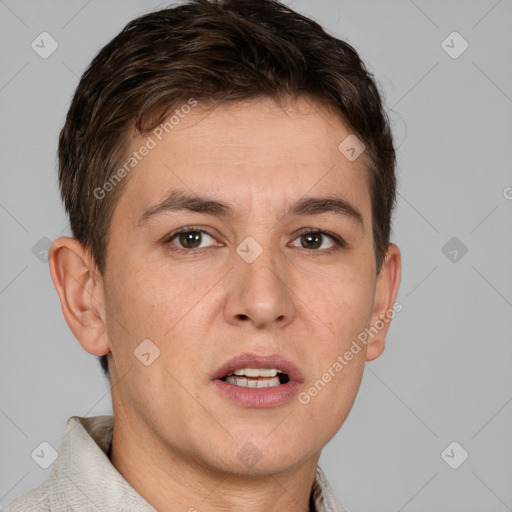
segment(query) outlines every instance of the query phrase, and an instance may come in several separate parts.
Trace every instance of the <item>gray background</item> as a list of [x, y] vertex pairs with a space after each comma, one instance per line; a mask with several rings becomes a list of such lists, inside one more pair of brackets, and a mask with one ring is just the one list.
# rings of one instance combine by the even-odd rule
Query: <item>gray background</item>
[[[399, 197], [393, 237], [403, 252], [403, 277], [398, 299], [404, 307], [394, 320], [383, 356], [368, 365], [356, 403], [345, 425], [323, 452], [320, 462], [339, 499], [350, 512], [386, 511], [498, 512], [512, 510], [512, 338], [512, 255], [512, 171], [512, 60], [511, 43], [512, 1], [379, 1], [297, 0], [286, 3], [319, 21], [328, 31], [352, 43], [380, 82], [390, 113], [398, 149]], [[0, 369], [0, 506], [40, 483], [51, 469], [42, 470], [29, 455], [44, 440], [57, 447], [69, 416], [111, 413], [110, 395], [96, 359], [83, 351], [65, 324], [44, 257], [45, 240], [69, 233], [57, 186], [56, 159], [57, 136], [79, 77], [98, 50], [131, 19], [164, 4], [150, 1], [28, 1], [0, 0], [0, 141], [2, 158], [0, 168], [0, 319], [1, 352]], [[42, 59], [31, 47], [31, 43], [43, 31], [49, 32], [60, 46], [48, 59]], [[440, 457], [443, 450], [456, 440], [470, 455], [458, 469], [453, 469]], [[458, 58], [451, 58], [440, 44], [455, 30], [470, 44]], [[454, 52], [461, 50], [461, 40], [447, 39]], [[448, 453], [457, 462], [461, 448]], [[452, 237], [459, 239], [443, 250]]]

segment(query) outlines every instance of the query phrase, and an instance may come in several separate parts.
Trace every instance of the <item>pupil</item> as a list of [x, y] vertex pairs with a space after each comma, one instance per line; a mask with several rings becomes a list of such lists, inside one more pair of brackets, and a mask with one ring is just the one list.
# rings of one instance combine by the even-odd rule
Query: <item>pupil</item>
[[200, 240], [201, 236], [199, 232], [189, 232], [185, 233], [181, 233], [180, 236], [180, 242], [184, 247], [188, 248], [192, 248], [196, 247], [200, 245]]
[[[310, 233], [302, 236], [308, 240], [307, 245], [307, 246], [302, 245], [307, 248], [316, 248], [320, 246], [321, 246], [321, 241], [320, 239], [321, 237], [319, 233]], [[313, 240], [313, 244], [308, 243]]]

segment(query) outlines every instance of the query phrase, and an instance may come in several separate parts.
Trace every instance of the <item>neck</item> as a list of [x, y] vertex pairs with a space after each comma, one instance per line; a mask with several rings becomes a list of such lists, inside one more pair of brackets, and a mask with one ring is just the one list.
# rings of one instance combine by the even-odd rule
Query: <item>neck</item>
[[315, 511], [310, 506], [311, 490], [320, 453], [316, 454], [301, 465], [285, 472], [255, 476], [219, 470], [196, 458], [179, 454], [158, 440], [157, 436], [147, 434], [133, 418], [126, 422], [119, 414], [114, 414], [114, 426], [111, 453], [111, 462], [128, 483], [149, 503], [157, 510], [163, 512], [181, 510], [191, 512], [207, 512], [244, 510], [246, 512], [275, 512], [285, 510], [292, 512]]

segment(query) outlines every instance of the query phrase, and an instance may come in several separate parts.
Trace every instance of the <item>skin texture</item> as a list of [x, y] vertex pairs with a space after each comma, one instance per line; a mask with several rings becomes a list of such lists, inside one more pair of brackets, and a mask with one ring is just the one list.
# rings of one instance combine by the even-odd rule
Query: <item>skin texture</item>
[[[351, 132], [344, 122], [319, 104], [302, 98], [280, 107], [269, 98], [221, 106], [209, 113], [196, 106], [130, 173], [115, 210], [109, 234], [106, 273], [100, 276], [89, 253], [74, 239], [63, 237], [55, 241], [50, 252], [50, 267], [66, 320], [84, 349], [95, 356], [109, 353], [114, 414], [113, 464], [131, 485], [158, 510], [187, 510], [306, 511], [314, 473], [322, 449], [340, 428], [349, 413], [358, 391], [365, 363], [382, 354], [389, 321], [308, 404], [300, 403], [296, 396], [281, 406], [258, 409], [240, 406], [224, 398], [212, 385], [211, 374], [229, 358], [247, 352], [284, 355], [301, 369], [305, 380], [300, 391], [307, 390], [348, 350], [359, 334], [392, 309], [400, 282], [400, 251], [391, 243], [380, 274], [376, 275], [369, 185], [363, 156], [350, 162], [337, 147]], [[158, 203], [173, 189], [230, 203], [235, 211], [233, 219], [187, 211], [168, 211], [138, 222], [145, 211]], [[363, 222], [331, 212], [305, 216], [283, 216], [288, 207], [302, 197], [323, 197], [334, 193], [345, 198], [362, 216]], [[176, 229], [192, 225], [205, 230], [198, 249], [184, 249], [186, 240], [169, 237]], [[133, 353], [143, 339], [150, 339], [160, 349], [160, 356], [146, 367]], [[329, 231], [346, 241], [342, 248], [325, 234], [312, 249], [298, 232], [305, 227]], [[250, 235], [264, 250], [252, 264], [241, 258], [235, 248]], [[236, 455], [250, 441], [262, 456], [252, 468], [242, 463]], [[146, 136], [132, 138], [132, 151], [143, 145]]]

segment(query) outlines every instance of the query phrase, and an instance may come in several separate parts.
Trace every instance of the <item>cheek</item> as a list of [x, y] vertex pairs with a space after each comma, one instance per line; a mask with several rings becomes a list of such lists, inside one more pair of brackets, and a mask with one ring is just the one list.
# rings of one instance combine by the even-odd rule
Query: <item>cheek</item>
[[331, 336], [337, 340], [337, 346], [344, 343], [351, 337], [355, 336], [369, 324], [373, 310], [375, 289], [375, 280], [368, 271], [359, 271], [354, 267], [340, 271], [337, 275], [333, 274], [328, 278], [320, 280], [316, 279], [311, 281], [303, 290], [312, 309], [329, 329]]
[[348, 286], [345, 280], [345, 288], [340, 287], [330, 289], [329, 300], [324, 300], [326, 323], [330, 329], [323, 329], [326, 334], [315, 341], [315, 367], [308, 377], [301, 403], [311, 403], [310, 412], [312, 416], [321, 415], [324, 426], [330, 425], [333, 436], [347, 416], [353, 404], [359, 388], [365, 364], [366, 345], [358, 343], [358, 335], [369, 326], [373, 305], [372, 284], [360, 278], [356, 286]]
[[[109, 281], [109, 302], [112, 314], [118, 316], [136, 332], [144, 331], [143, 335], [161, 336], [170, 329], [185, 306], [186, 299], [183, 292], [183, 277], [167, 268], [156, 267], [146, 262], [143, 264], [133, 259], [128, 259], [117, 263]], [[146, 331], [150, 325], [152, 331]]]
[[176, 304], [172, 299], [173, 289], [159, 285], [158, 281], [143, 268], [134, 265], [128, 260], [111, 267], [113, 271], [109, 274], [106, 285], [107, 333], [114, 358], [119, 369], [123, 375], [129, 369], [140, 364], [134, 357], [134, 350], [144, 339], [151, 339], [159, 349], [163, 346], [160, 341], [162, 335], [172, 327], [173, 317], [177, 314], [175, 310]]
[[[108, 336], [118, 371], [121, 376], [133, 368], [138, 376], [146, 370], [134, 356], [134, 352], [142, 341], [148, 339], [158, 348], [158, 363], [152, 369], [164, 367], [172, 371], [173, 375], [189, 375], [195, 368], [194, 361], [201, 358], [204, 348], [204, 340], [212, 323], [205, 318], [210, 318], [218, 308], [221, 299], [212, 292], [207, 293], [223, 274], [209, 276], [199, 281], [183, 270], [169, 264], [139, 265], [136, 260], [117, 266], [126, 270], [112, 275], [108, 298], [109, 310]], [[152, 389], [163, 389], [164, 382], [148, 382], [144, 385]], [[147, 375], [149, 379], [168, 378], [166, 373], [158, 377], [158, 371], [152, 371]]]
[[331, 280], [328, 288], [315, 287], [316, 293], [310, 294], [312, 307], [316, 307], [316, 311], [323, 321], [322, 336], [319, 330], [315, 345], [315, 362], [313, 371], [309, 375], [304, 397], [305, 401], [314, 400], [315, 405], [311, 408], [322, 413], [325, 419], [335, 425], [345, 418], [351, 408], [359, 387], [365, 363], [366, 346], [358, 341], [358, 337], [369, 325], [373, 308], [374, 294], [374, 281], [369, 272], [353, 272], [341, 276], [336, 280]]

